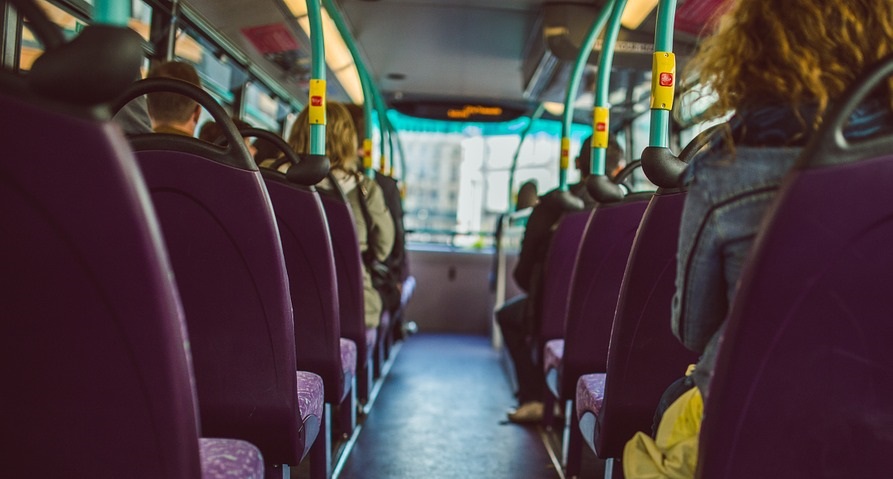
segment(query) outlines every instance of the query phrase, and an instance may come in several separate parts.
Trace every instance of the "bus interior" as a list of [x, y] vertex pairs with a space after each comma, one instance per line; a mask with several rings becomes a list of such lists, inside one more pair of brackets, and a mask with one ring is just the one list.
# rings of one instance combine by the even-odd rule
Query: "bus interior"
[[[730, 0], [10, 0], [0, 3], [0, 131], [5, 151], [0, 157], [0, 330], [6, 412], [2, 433], [11, 477], [221, 477], [347, 479], [623, 477], [623, 447], [637, 430], [651, 435], [652, 415], [665, 388], [697, 360], [670, 332], [670, 308], [685, 187], [678, 179], [687, 162], [709, 145], [719, 121], [700, 118], [716, 97], [681, 72]], [[741, 305], [730, 317], [736, 325], [750, 321], [776, 332], [810, 314], [830, 333], [820, 339], [795, 328], [775, 341], [811, 340], [838, 385], [820, 385], [802, 370], [779, 369], [802, 377], [801, 403], [776, 407], [793, 418], [797, 409], [873, 407], [872, 420], [832, 414], [852, 436], [819, 444], [828, 463], [808, 470], [805, 446], [772, 438], [770, 453], [755, 446], [755, 435], [772, 436], [774, 397], [784, 385], [777, 375], [738, 387], [731, 378], [720, 396], [742, 414], [716, 409], [700, 446], [699, 477], [882, 477], [893, 426], [890, 327], [879, 326], [892, 269], [889, 187], [893, 165], [886, 136], [865, 148], [817, 143], [814, 164], [831, 165], [847, 154], [877, 168], [850, 181], [792, 176], [765, 232]], [[362, 111], [359, 148], [365, 176], [393, 179], [402, 208], [399, 233], [406, 256], [397, 277], [399, 302], [370, 325], [364, 318], [365, 261], [356, 245], [367, 240], [346, 192], [325, 192], [321, 182], [335, 183], [326, 158], [326, 103], [354, 105]], [[519, 382], [495, 313], [525, 292], [513, 277], [532, 208], [517, 208], [519, 186], [533, 182], [539, 195], [583, 185], [598, 205], [569, 215], [552, 229], [542, 286], [534, 361], [543, 369], [543, 416], [522, 425], [509, 420]], [[159, 91], [188, 96], [201, 105], [197, 126], [216, 121], [223, 142], [123, 130], [116, 114]], [[753, 370], [786, 368], [786, 356], [763, 350], [735, 326], [728, 343], [755, 349]], [[192, 65], [202, 88], [146, 75], [167, 60]], [[288, 141], [304, 109], [310, 112], [310, 155], [296, 153]], [[608, 181], [605, 156], [609, 135], [622, 149], [622, 180]], [[256, 161], [241, 137], [275, 145], [275, 166]], [[828, 225], [798, 211], [797, 196], [833, 219]], [[847, 325], [861, 334], [849, 351], [832, 332]], [[779, 255], [801, 254], [788, 272], [774, 273]], [[592, 176], [573, 167], [583, 149], [592, 159]], [[827, 228], [852, 228], [854, 236], [827, 240]], [[839, 189], [851, 202], [823, 198], [818, 188]], [[730, 371], [750, 371], [738, 355], [726, 360]], [[737, 449], [765, 454], [754, 465]], [[796, 416], [781, 435], [810, 421]], [[831, 277], [846, 278], [850, 286], [823, 285]], [[837, 222], [855, 208], [870, 213]], [[789, 475], [797, 471], [829, 471], [830, 475]], [[816, 266], [824, 254], [839, 259]]]

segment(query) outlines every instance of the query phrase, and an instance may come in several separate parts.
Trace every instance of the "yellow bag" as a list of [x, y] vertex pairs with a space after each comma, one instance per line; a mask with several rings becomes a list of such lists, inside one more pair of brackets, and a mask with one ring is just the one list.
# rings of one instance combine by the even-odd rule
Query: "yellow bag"
[[625, 478], [630, 479], [693, 479], [697, 465], [698, 438], [703, 412], [703, 399], [697, 387], [691, 389], [677, 399], [666, 411], [660, 422], [655, 440], [640, 431], [625, 445], [622, 461]]

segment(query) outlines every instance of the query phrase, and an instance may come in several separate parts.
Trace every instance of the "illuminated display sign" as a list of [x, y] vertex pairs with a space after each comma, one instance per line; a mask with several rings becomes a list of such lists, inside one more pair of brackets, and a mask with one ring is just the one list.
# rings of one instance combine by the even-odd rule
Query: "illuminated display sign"
[[452, 108], [447, 110], [447, 117], [451, 119], [469, 119], [474, 115], [496, 117], [503, 115], [503, 109], [496, 106], [490, 107], [478, 105], [465, 105], [463, 108], [459, 109]]

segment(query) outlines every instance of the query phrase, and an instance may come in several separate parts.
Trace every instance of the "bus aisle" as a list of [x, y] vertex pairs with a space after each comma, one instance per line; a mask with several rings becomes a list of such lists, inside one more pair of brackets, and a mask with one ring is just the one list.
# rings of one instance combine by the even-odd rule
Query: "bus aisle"
[[500, 362], [500, 353], [492, 348], [488, 338], [481, 336], [425, 334], [411, 337], [404, 342], [339, 477], [343, 479], [408, 479], [427, 478], [448, 479], [471, 478], [542, 479], [559, 477], [546, 449], [538, 427], [525, 427], [505, 423], [505, 408], [513, 402], [509, 384]]

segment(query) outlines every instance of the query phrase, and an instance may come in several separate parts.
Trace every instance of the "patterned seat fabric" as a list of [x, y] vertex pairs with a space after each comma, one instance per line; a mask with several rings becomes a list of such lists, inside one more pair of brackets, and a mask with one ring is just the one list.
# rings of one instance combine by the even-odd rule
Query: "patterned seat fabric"
[[301, 416], [304, 423], [310, 416], [321, 418], [323, 414], [324, 398], [324, 388], [322, 378], [316, 374], [304, 371], [297, 371], [297, 392]]
[[548, 374], [549, 370], [559, 370], [564, 352], [564, 339], [555, 339], [547, 342], [544, 349], [544, 357], [543, 362], [544, 372]]
[[357, 346], [351, 339], [340, 338], [341, 363], [345, 375], [355, 376], [356, 372], [357, 358]]
[[221, 479], [228, 478], [251, 479], [262, 479], [264, 475], [263, 458], [259, 449], [245, 441], [230, 439], [216, 439], [200, 438], [200, 452], [202, 475], [202, 479]]
[[577, 382], [576, 399], [576, 407], [577, 417], [581, 418], [585, 412], [590, 412], [597, 416], [602, 406], [604, 399], [605, 384], [606, 374], [602, 373], [582, 375]]

